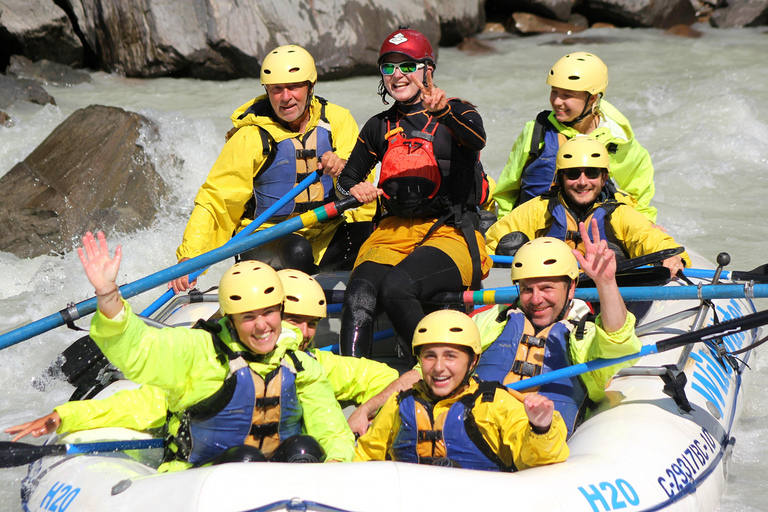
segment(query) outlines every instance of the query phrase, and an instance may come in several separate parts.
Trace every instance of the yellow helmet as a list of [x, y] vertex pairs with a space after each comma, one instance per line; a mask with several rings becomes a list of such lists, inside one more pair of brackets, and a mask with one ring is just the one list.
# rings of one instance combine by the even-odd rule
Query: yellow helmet
[[282, 282], [285, 293], [285, 301], [284, 310], [285, 314], [308, 316], [319, 318], [325, 318], [327, 315], [327, 310], [325, 294], [321, 286], [314, 278], [303, 272], [292, 269], [284, 269], [276, 272]]
[[418, 324], [414, 332], [412, 344], [413, 355], [417, 355], [417, 347], [428, 344], [441, 343], [469, 347], [477, 356], [482, 353], [479, 330], [470, 317], [463, 313], [455, 310], [439, 310], [425, 316]]
[[574, 91], [585, 91], [593, 95], [604, 94], [608, 84], [608, 69], [602, 60], [593, 54], [585, 52], [575, 52], [564, 56], [556, 62], [549, 72], [546, 83], [551, 86]]
[[261, 69], [260, 78], [262, 85], [289, 83], [299, 83], [308, 81], [315, 85], [317, 78], [317, 73], [313, 57], [303, 48], [297, 45], [285, 45], [272, 50], [264, 59]]
[[262, 262], [249, 260], [239, 262], [230, 268], [221, 278], [218, 291], [220, 308], [223, 315], [235, 314], [282, 304], [285, 298], [283, 286], [277, 273], [272, 267]]
[[526, 243], [516, 253], [512, 264], [511, 277], [514, 284], [522, 279], [565, 276], [573, 280], [577, 280], [579, 273], [578, 263], [569, 246], [564, 242], [558, 239], [550, 237], [541, 237]]
[[565, 141], [558, 150], [556, 158], [556, 170], [572, 168], [587, 167], [599, 168], [608, 170], [610, 165], [608, 153], [606, 147], [599, 141], [593, 138], [581, 135], [577, 136]]

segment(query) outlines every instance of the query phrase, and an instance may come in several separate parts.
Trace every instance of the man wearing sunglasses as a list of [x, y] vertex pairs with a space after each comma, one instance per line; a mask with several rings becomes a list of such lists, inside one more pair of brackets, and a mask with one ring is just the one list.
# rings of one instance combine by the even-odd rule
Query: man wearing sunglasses
[[[653, 226], [649, 220], [635, 209], [637, 203], [629, 195], [617, 189], [609, 177], [609, 159], [607, 150], [601, 142], [586, 136], [577, 136], [563, 143], [557, 153], [555, 182], [549, 192], [521, 205], [494, 224], [486, 233], [487, 251], [500, 255], [514, 255], [516, 249], [529, 240], [545, 236], [557, 238], [583, 253], [584, 243], [578, 229], [579, 221], [589, 227], [592, 219], [597, 220], [599, 228], [620, 259], [633, 258], [665, 249], [679, 247], [673, 238], [663, 231]], [[663, 260], [663, 265], [670, 270], [673, 277], [691, 261], [686, 253]]]
[[[227, 142], [196, 197], [194, 208], [185, 230], [182, 244], [176, 251], [180, 262], [219, 247], [285, 195], [311, 173], [322, 168], [323, 177], [279, 210], [263, 228], [322, 205], [326, 201], [336, 199], [333, 186], [357, 140], [358, 126], [349, 111], [314, 94], [317, 72], [313, 57], [302, 46], [286, 45], [272, 50], [262, 61], [261, 81], [266, 93], [240, 106], [231, 117], [234, 127], [227, 135]], [[337, 220], [306, 228], [244, 254], [239, 258], [263, 260], [274, 268], [294, 268], [311, 274], [320, 271], [351, 269], [358, 248], [371, 232], [374, 205], [347, 212]], [[170, 283], [177, 293], [192, 287], [185, 276]]]

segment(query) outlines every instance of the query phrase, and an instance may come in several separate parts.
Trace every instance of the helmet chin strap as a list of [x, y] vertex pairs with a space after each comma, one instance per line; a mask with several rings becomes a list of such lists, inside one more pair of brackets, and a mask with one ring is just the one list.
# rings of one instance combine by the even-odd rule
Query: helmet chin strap
[[[595, 109], [597, 106], [600, 99], [600, 95], [596, 95], [596, 98], [590, 107], [589, 101], [589, 97], [582, 112], [578, 117], [571, 121], [563, 123], [565, 125], [570, 127], [574, 126], [583, 120], [588, 116], [593, 114]], [[592, 95], [589, 96], [592, 97]]]

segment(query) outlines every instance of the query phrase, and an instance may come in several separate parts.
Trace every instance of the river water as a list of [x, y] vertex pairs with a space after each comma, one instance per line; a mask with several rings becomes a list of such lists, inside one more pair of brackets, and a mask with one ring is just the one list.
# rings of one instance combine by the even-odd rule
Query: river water
[[[489, 143], [481, 156], [488, 173], [497, 179], [523, 124], [548, 105], [547, 70], [561, 55], [583, 49], [597, 54], [609, 65], [610, 81], [606, 98], [629, 118], [639, 141], [650, 151], [655, 167], [656, 195], [653, 202], [659, 211], [658, 221], [681, 243], [712, 260], [723, 250], [732, 256], [731, 270], [748, 270], [767, 262], [768, 215], [768, 86], [768, 32], [766, 28], [734, 30], [696, 26], [705, 34], [697, 40], [666, 36], [659, 30], [593, 29], [578, 36], [599, 38], [600, 42], [562, 45], [563, 35], [549, 35], [492, 42], [495, 52], [473, 56], [454, 49], [441, 49], [435, 82], [450, 94], [476, 103], [485, 123]], [[262, 92], [258, 80], [207, 82], [188, 79], [137, 80], [94, 72], [93, 83], [70, 88], [48, 88], [59, 106], [18, 105], [8, 111], [15, 123], [12, 128], [0, 128], [0, 176], [24, 158], [58, 125], [75, 110], [94, 104], [117, 106], [146, 115], [160, 127], [160, 141], [147, 147], [172, 192], [153, 228], [130, 234], [109, 233], [108, 239], [122, 244], [125, 252], [119, 280], [127, 283], [172, 265], [194, 196], [223, 145], [232, 110]], [[73, 252], [24, 260], [0, 251], [0, 332], [26, 324], [87, 298], [93, 293]], [[59, 381], [47, 382], [43, 392], [31, 383], [78, 334], [61, 328], [0, 352], [0, 425], [6, 427], [49, 413], [55, 405], [67, 400], [73, 388]], [[759, 351], [746, 384], [747, 397], [730, 468], [728, 484], [720, 509], [724, 512], [768, 510], [768, 489], [762, 477], [768, 470], [768, 369]], [[381, 109], [374, 76], [318, 84], [316, 93], [351, 110], [359, 125]], [[0, 511], [20, 509], [19, 488], [25, 469], [0, 469]], [[130, 300], [139, 311], [160, 295], [159, 289]], [[201, 286], [214, 285], [226, 262], [201, 279]]]

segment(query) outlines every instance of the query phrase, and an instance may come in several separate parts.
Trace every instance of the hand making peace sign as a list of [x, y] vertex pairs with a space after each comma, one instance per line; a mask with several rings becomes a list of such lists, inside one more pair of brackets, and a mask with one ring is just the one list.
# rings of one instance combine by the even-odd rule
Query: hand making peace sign
[[427, 66], [426, 73], [426, 87], [422, 82], [415, 78], [415, 73], [407, 75], [409, 79], [418, 86], [422, 93], [422, 102], [428, 112], [437, 112], [443, 110], [447, 105], [447, 98], [444, 91], [434, 85], [432, 78], [432, 70]]

